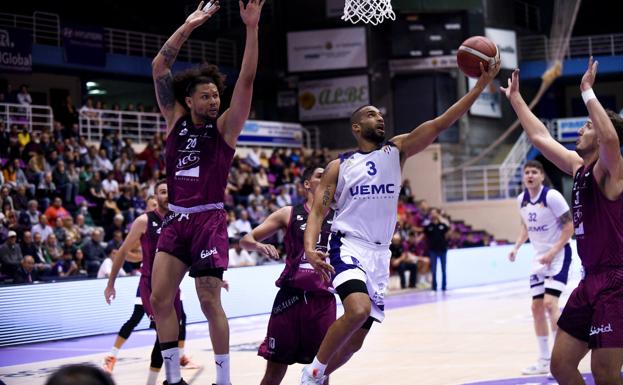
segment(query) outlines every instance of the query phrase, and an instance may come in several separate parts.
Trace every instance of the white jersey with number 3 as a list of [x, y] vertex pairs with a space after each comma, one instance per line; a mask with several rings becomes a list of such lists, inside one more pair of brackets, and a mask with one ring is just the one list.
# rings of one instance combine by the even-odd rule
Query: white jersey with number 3
[[401, 183], [400, 151], [392, 142], [386, 142], [380, 149], [365, 153], [359, 151], [340, 155], [341, 160], [336, 191], [334, 196], [335, 202], [335, 214], [331, 230], [335, 232], [340, 232], [367, 242], [383, 245], [389, 245], [395, 230], [397, 218], [397, 206]]

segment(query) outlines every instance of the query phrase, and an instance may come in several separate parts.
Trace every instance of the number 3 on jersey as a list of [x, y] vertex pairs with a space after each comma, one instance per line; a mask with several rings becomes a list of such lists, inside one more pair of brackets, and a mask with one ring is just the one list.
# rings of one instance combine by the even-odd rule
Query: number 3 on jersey
[[366, 162], [366, 167], [367, 165], [368, 169], [367, 173], [372, 176], [376, 174], [377, 173], [377, 169], [375, 167], [375, 163], [371, 161], [367, 161], [369, 162]]

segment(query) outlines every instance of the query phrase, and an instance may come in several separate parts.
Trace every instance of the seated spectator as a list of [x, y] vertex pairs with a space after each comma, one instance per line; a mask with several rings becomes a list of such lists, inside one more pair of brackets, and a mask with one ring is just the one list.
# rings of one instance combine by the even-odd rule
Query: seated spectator
[[86, 264], [87, 272], [90, 277], [95, 277], [101, 264], [107, 256], [106, 254], [105, 247], [102, 243], [103, 236], [101, 229], [97, 228], [93, 230], [90, 238], [82, 247], [84, 254], [84, 259]]
[[256, 201], [254, 200], [247, 209], [249, 220], [253, 228], [260, 224], [266, 219], [267, 215], [266, 209], [262, 206], [262, 201]]
[[36, 192], [36, 196], [41, 206], [42, 210], [46, 210], [50, 204], [50, 197], [55, 196], [56, 192], [56, 186], [53, 181], [51, 172], [45, 172], [42, 180], [37, 187]]
[[238, 236], [238, 232], [234, 224], [236, 220], [235, 212], [233, 211], [228, 211], [227, 214], [227, 220], [228, 228], [227, 226], [228, 237], [231, 239], [235, 238]]
[[58, 260], [53, 268], [53, 274], [59, 277], [67, 277], [78, 273], [78, 268], [76, 264], [73, 260], [73, 255], [69, 252], [63, 252], [62, 257], [59, 261]]
[[96, 172], [102, 172], [107, 173], [113, 170], [113, 166], [111, 161], [109, 160], [105, 149], [102, 147], [93, 160], [93, 170]]
[[269, 185], [268, 176], [266, 172], [266, 168], [263, 167], [259, 169], [259, 172], [254, 174], [254, 183], [255, 185], [260, 187], [260, 190], [264, 193], [268, 192]]
[[229, 263], [228, 267], [232, 268], [239, 267], [253, 266], [257, 264], [255, 259], [245, 250], [240, 246], [239, 238], [234, 238], [230, 240], [231, 247], [232, 246], [229, 250]]
[[111, 171], [112, 172], [108, 172], [107, 177], [102, 182], [102, 188], [104, 192], [104, 194], [112, 194], [113, 198], [116, 199], [118, 198], [120, 193], [118, 181], [114, 179], [115, 174]]
[[432, 280], [430, 269], [430, 259], [426, 254], [426, 237], [422, 230], [414, 232], [410, 232], [405, 247], [405, 251], [407, 252], [410, 259], [415, 260], [418, 267], [419, 281], [416, 285], [421, 288], [430, 288], [430, 283]]
[[38, 209], [38, 203], [35, 199], [28, 201], [26, 210], [21, 211], [18, 221], [23, 227], [30, 229], [34, 226], [39, 223], [39, 218], [41, 213]]
[[42, 152], [36, 152], [28, 161], [27, 169], [25, 173], [27, 178], [30, 182], [34, 184], [35, 190], [42, 180], [45, 172], [50, 171], [46, 160]]
[[478, 238], [475, 233], [468, 233], [466, 238], [463, 243], [462, 247], [465, 248], [482, 247], [485, 245], [484, 244], [483, 240]]
[[40, 271], [36, 268], [34, 258], [30, 255], [25, 255], [21, 261], [20, 266], [17, 270], [13, 277], [13, 283], [16, 284], [28, 283], [32, 283], [40, 279]]
[[53, 204], [49, 206], [46, 210], [44, 214], [47, 218], [49, 224], [53, 227], [57, 227], [57, 219], [61, 219], [72, 215], [62, 206], [63, 202], [61, 198], [57, 197], [53, 200]]
[[290, 195], [287, 190], [286, 186], [281, 186], [280, 189], [280, 194], [276, 197], [276, 202], [280, 209], [281, 208], [287, 206], [292, 205], [292, 200]]
[[28, 197], [26, 191], [26, 186], [23, 184], [21, 184], [16, 187], [15, 192], [13, 196], [13, 204], [14, 210], [18, 211], [26, 211], [28, 204]]
[[19, 267], [23, 256], [20, 245], [17, 242], [17, 233], [14, 231], [9, 231], [7, 240], [4, 244], [0, 245], [0, 273], [10, 277], [14, 277]]
[[67, 172], [65, 162], [60, 159], [56, 164], [52, 173], [52, 179], [56, 188], [56, 192], [63, 200], [65, 202], [69, 204], [73, 204], [77, 192], [74, 185], [69, 178], [69, 174]]
[[23, 234], [21, 243], [20, 244], [23, 255], [28, 255], [32, 256], [37, 267], [43, 270], [49, 270], [50, 266], [46, 261], [41, 244], [41, 235], [38, 233], [33, 236], [32, 231], [25, 231]]
[[[75, 227], [79, 234], [79, 238], [81, 241], [91, 236], [91, 234], [94, 228], [92, 225], [92, 220], [89, 225], [86, 221], [86, 216], [81, 211], [76, 217], [76, 222]], [[88, 214], [88, 211], [85, 212]]]
[[121, 213], [117, 213], [113, 218], [112, 223], [105, 229], [104, 242], [108, 242], [114, 238], [114, 233], [118, 230], [121, 234], [121, 239], [124, 239], [127, 234], [123, 216]]
[[245, 235], [251, 232], [252, 230], [251, 224], [249, 220], [249, 215], [246, 210], [242, 210], [239, 214], [239, 218], [235, 221], [234, 220], [233, 226], [236, 231], [236, 234], [240, 237]]
[[408, 254], [404, 249], [402, 239], [399, 233], [395, 233], [390, 243], [391, 261], [391, 267], [395, 269], [399, 273], [401, 289], [405, 289], [407, 287], [406, 280], [406, 272], [409, 271], [409, 288], [415, 288], [417, 275], [417, 261]]
[[5, 204], [6, 205], [8, 205], [10, 210], [14, 209], [13, 199], [10, 194], [11, 188], [7, 185], [3, 185], [0, 189], [0, 203], [3, 210], [4, 211]]
[[33, 226], [31, 230], [33, 234], [33, 236], [38, 233], [41, 237], [42, 242], [46, 241], [49, 235], [53, 234], [53, 229], [49, 224], [47, 217], [43, 214], [39, 216], [39, 222], [37, 225]]
[[248, 204], [250, 205], [254, 203], [261, 204], [264, 199], [265, 201], [265, 198], [261, 191], [261, 190], [260, 186], [256, 185], [255, 187], [254, 185], [253, 191], [248, 197]]
[[77, 248], [74, 254], [74, 260], [78, 269], [78, 275], [87, 275], [87, 272], [84, 259], [84, 253], [82, 249], [78, 248]]
[[58, 261], [62, 259], [63, 251], [58, 242], [55, 234], [50, 234], [47, 238], [42, 248], [44, 256], [46, 262], [52, 265], [56, 264]]

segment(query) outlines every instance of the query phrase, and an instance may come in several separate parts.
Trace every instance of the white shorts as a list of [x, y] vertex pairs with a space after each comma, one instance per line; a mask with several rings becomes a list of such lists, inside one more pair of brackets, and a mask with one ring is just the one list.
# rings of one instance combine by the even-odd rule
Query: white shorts
[[329, 247], [330, 263], [336, 271], [332, 281], [335, 288], [352, 279], [363, 281], [366, 285], [372, 305], [370, 316], [380, 323], [384, 318], [384, 299], [389, 279], [389, 266], [391, 254], [388, 246], [369, 243], [353, 237], [345, 236], [340, 233], [332, 233], [329, 239]]
[[533, 298], [537, 298], [541, 297], [546, 293], [556, 296], [559, 296], [564, 290], [566, 286], [568, 278], [570, 265], [572, 260], [572, 252], [569, 244], [566, 244], [562, 251], [562, 258], [558, 258], [552, 262], [552, 264], [550, 268], [532, 275], [530, 277], [531, 294]]

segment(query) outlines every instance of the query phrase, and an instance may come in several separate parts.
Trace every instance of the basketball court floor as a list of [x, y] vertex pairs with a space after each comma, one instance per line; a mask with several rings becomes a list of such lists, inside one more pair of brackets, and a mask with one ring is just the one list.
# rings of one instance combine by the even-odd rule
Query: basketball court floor
[[[536, 360], [537, 352], [530, 311], [530, 296], [526, 280], [508, 283], [452, 290], [445, 293], [434, 293], [430, 291], [394, 291], [387, 299], [387, 314], [383, 325], [375, 324], [362, 350], [348, 363], [331, 377], [331, 384], [453, 385], [457, 384], [490, 385], [533, 385], [556, 384], [556, 381], [543, 376], [521, 376], [521, 370]], [[106, 335], [47, 343], [27, 345], [0, 349], [0, 379], [8, 385], [42, 385], [49, 374], [62, 364], [88, 362], [100, 365], [116, 336]], [[256, 355], [257, 347], [264, 336], [268, 315], [231, 319], [232, 385], [258, 385], [263, 374], [265, 361]], [[135, 332], [121, 350], [113, 375], [118, 385], [141, 385], [145, 383], [155, 332], [150, 330]], [[207, 323], [189, 325], [186, 351], [195, 361], [206, 365], [204, 370], [183, 370], [183, 376], [189, 384], [212, 384], [214, 373]], [[293, 365], [289, 370], [282, 384], [291, 385], [299, 384], [301, 365]], [[579, 366], [582, 373], [590, 372], [590, 360], [587, 356]], [[585, 375], [587, 384], [594, 384], [590, 375]], [[563, 294], [561, 304], [565, 302], [570, 289]], [[162, 371], [160, 381], [165, 379]], [[577, 280], [569, 286], [575, 287]]]

